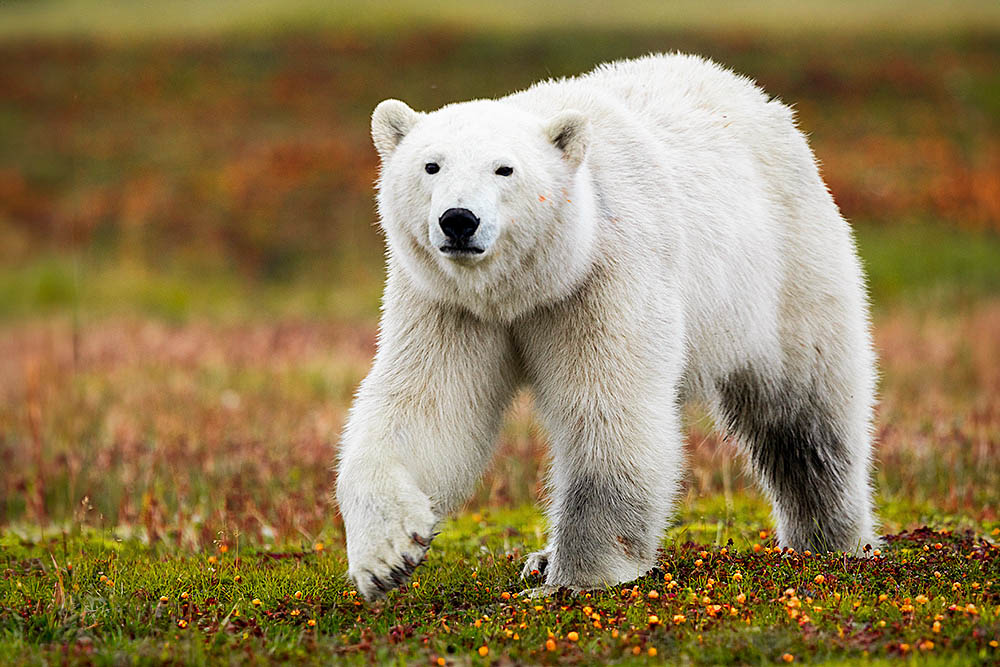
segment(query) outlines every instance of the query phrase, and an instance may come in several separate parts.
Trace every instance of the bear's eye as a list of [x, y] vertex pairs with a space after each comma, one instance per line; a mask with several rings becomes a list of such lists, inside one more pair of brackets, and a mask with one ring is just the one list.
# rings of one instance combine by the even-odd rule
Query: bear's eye
[[502, 176], [506, 177], [511, 175], [513, 172], [513, 168], [508, 166], [502, 166], [497, 168], [495, 172], [496, 175]]
[[436, 174], [440, 169], [439, 164], [432, 162], [425, 164], [424, 168], [426, 173], [431, 174]]

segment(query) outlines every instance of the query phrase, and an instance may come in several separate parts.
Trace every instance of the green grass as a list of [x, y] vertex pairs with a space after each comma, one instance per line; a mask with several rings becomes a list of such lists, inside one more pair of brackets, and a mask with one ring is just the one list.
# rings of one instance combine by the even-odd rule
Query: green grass
[[861, 224], [856, 229], [858, 248], [868, 275], [871, 298], [878, 309], [906, 303], [927, 310], [958, 307], [1000, 294], [1000, 236], [992, 233], [977, 233], [925, 223], [914, 223], [882, 226]]
[[[326, 544], [249, 545], [224, 532], [210, 550], [192, 552], [161, 543], [152, 546], [105, 531], [75, 527], [27, 536], [9, 530], [0, 539], [0, 661], [26, 663], [65, 661], [72, 663], [282, 661], [310, 664], [339, 660], [355, 664], [398, 661], [425, 664], [442, 656], [449, 664], [483, 663], [504, 657], [531, 663], [648, 662], [651, 648], [660, 660], [696, 664], [772, 664], [788, 653], [798, 661], [897, 657], [913, 652], [947, 664], [998, 659], [1000, 650], [989, 643], [1000, 638], [1000, 547], [978, 539], [996, 523], [977, 525], [977, 532], [927, 530], [891, 537], [877, 559], [779, 554], [759, 531], [767, 530], [766, 507], [756, 496], [738, 496], [728, 512], [719, 498], [705, 498], [687, 507], [666, 537], [657, 570], [634, 584], [581, 596], [564, 595], [530, 600], [516, 594], [529, 585], [517, 577], [524, 554], [541, 546], [543, 522], [534, 508], [462, 515], [448, 523], [412, 583], [377, 604], [362, 604], [343, 577], [347, 564], [337, 534], [326, 535]], [[489, 647], [488, 659], [478, 656], [481, 646]]]
[[217, 321], [245, 321], [306, 317], [348, 322], [372, 323], [377, 316], [383, 276], [379, 268], [352, 267], [349, 271], [338, 265], [327, 265], [300, 272], [286, 280], [262, 279], [246, 276], [219, 266], [189, 265], [178, 262], [162, 267], [149, 267], [62, 252], [47, 254], [0, 268], [0, 321], [11, 321], [50, 316], [80, 315], [89, 321], [123, 315], [146, 316], [169, 322], [184, 322], [196, 317]]

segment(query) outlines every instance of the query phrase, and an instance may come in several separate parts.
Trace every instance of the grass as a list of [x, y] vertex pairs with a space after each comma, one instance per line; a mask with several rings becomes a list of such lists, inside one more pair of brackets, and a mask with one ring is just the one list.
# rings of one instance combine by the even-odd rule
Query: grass
[[413, 582], [374, 605], [363, 604], [344, 581], [344, 550], [309, 540], [267, 549], [247, 548], [236, 535], [222, 534], [203, 551], [183, 551], [116, 537], [115, 532], [72, 529], [26, 540], [9, 533], [0, 541], [0, 661], [12, 662], [171, 661], [188, 663], [277, 661], [311, 664], [335, 660], [355, 664], [396, 661], [438, 664], [486, 663], [500, 657], [518, 662], [646, 663], [653, 655], [698, 665], [900, 657], [914, 653], [949, 664], [996, 660], [1000, 655], [1000, 547], [982, 538], [988, 523], [975, 532], [925, 529], [889, 536], [871, 560], [779, 552], [768, 537], [763, 505], [744, 499], [730, 512], [706, 502], [691, 506], [665, 539], [656, 570], [633, 585], [576, 596], [531, 599], [520, 593], [528, 584], [518, 578], [520, 557], [541, 545], [541, 518], [533, 511], [494, 510], [449, 521]]

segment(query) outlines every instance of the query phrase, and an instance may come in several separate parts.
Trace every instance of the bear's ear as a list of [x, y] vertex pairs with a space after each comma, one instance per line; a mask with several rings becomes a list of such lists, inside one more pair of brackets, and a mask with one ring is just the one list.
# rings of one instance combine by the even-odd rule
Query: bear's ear
[[387, 99], [378, 104], [373, 113], [371, 123], [371, 131], [374, 144], [382, 160], [387, 159], [418, 120], [419, 114], [403, 102], [393, 99]]
[[578, 167], [584, 160], [589, 145], [590, 125], [588, 119], [580, 112], [573, 110], [564, 110], [548, 121], [545, 130], [548, 140], [552, 143], [562, 152], [564, 159], [574, 167]]

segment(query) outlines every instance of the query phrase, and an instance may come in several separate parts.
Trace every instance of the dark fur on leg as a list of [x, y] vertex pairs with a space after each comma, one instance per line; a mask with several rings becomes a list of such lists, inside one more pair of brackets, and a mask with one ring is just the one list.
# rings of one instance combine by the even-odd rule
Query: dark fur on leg
[[770, 494], [783, 524], [779, 537], [784, 544], [798, 550], [810, 549], [815, 551], [854, 550], [859, 546], [853, 544], [861, 518], [856, 515], [855, 505], [848, 496], [853, 490], [847, 477], [852, 464], [850, 450], [826, 400], [815, 388], [800, 388], [788, 380], [778, 384], [770, 384], [750, 368], [732, 374], [717, 385], [727, 428], [745, 444], [753, 465]]

